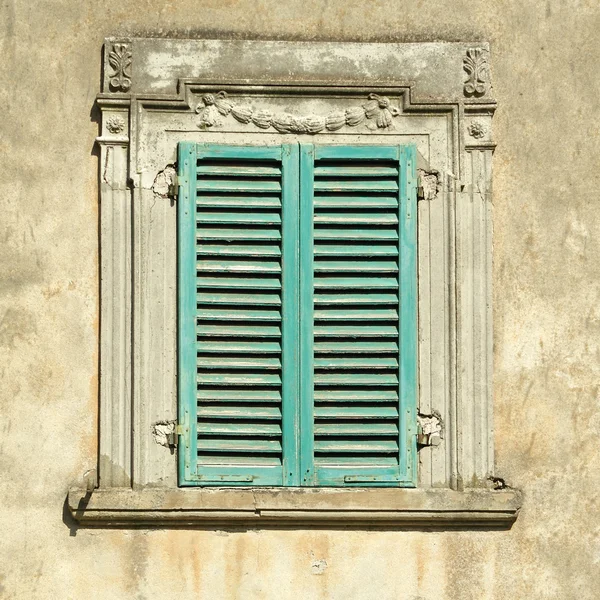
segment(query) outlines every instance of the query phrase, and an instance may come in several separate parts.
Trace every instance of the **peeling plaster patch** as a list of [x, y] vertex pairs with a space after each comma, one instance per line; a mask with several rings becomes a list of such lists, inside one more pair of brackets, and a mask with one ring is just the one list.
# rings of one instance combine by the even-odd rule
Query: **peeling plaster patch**
[[420, 433], [419, 437], [424, 445], [438, 446], [443, 436], [443, 422], [440, 413], [435, 411], [430, 414], [418, 414], [417, 419], [420, 429]]
[[322, 575], [328, 567], [327, 561], [324, 559], [313, 559], [311, 566], [311, 570], [313, 575]]
[[112, 151], [112, 147], [108, 146], [106, 152], [102, 178], [104, 183], [105, 183], [109, 184], [110, 182], [108, 177], [108, 173], [111, 156]]
[[215, 535], [221, 537], [228, 537], [229, 535], [230, 534], [226, 531], [222, 530], [216, 530], [212, 533]]
[[151, 431], [154, 441], [158, 444], [165, 447], [170, 448], [169, 439], [169, 434], [173, 434], [175, 431], [175, 420], [169, 421], [161, 421], [151, 424]]
[[418, 169], [419, 184], [420, 190], [420, 197], [425, 200], [434, 200], [441, 190], [441, 180], [439, 171], [435, 170], [430, 170]]
[[163, 171], [159, 171], [152, 186], [152, 190], [156, 195], [165, 199], [168, 198], [169, 186], [175, 182], [176, 172], [173, 164], [168, 164]]
[[510, 488], [510, 487], [503, 478], [491, 476], [492, 477], [488, 477], [488, 479], [491, 483], [494, 489], [497, 490], [505, 489]]

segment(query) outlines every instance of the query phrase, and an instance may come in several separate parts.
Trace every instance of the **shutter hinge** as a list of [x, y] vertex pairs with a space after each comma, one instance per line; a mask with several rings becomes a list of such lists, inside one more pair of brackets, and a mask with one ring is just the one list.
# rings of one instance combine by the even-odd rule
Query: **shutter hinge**
[[171, 181], [168, 186], [168, 190], [167, 195], [172, 200], [177, 200], [178, 196], [179, 182], [177, 174], [174, 174], [171, 179]]
[[175, 425], [174, 431], [167, 434], [167, 439], [169, 447], [174, 448], [178, 446], [178, 439], [180, 435], [184, 435], [184, 427], [181, 425]]
[[437, 446], [441, 444], [441, 439], [440, 432], [436, 431], [431, 431], [426, 432], [421, 424], [419, 424], [417, 430], [417, 446]]
[[417, 175], [417, 200], [424, 200], [425, 197], [423, 184], [422, 180], [421, 175]]

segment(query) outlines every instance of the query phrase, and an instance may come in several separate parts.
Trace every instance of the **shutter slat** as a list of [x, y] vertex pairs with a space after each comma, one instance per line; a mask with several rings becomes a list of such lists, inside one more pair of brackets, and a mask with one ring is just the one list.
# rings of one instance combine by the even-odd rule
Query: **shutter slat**
[[198, 432], [202, 435], [212, 435], [217, 436], [221, 435], [236, 436], [256, 436], [281, 437], [281, 428], [279, 424], [259, 423], [242, 424], [232, 423], [224, 423], [219, 421], [213, 422], [208, 422], [202, 421], [198, 423]]
[[332, 304], [339, 305], [357, 305], [361, 304], [374, 305], [383, 305], [385, 304], [398, 305], [398, 295], [390, 293], [386, 294], [368, 293], [353, 293], [347, 292], [343, 294], [333, 293], [322, 294], [316, 293], [314, 297], [315, 306]]
[[281, 185], [279, 181], [266, 180], [257, 180], [227, 179], [223, 178], [207, 179], [198, 179], [197, 191], [226, 192], [232, 192], [236, 193], [245, 192], [261, 192], [272, 193], [281, 191]]
[[390, 469], [394, 469], [394, 474], [397, 469], [397, 457], [380, 454], [374, 457], [362, 454], [355, 456], [343, 456], [337, 455], [333, 457], [320, 455], [315, 456], [315, 464], [325, 469], [332, 466], [343, 469], [352, 469], [345, 472], [349, 473], [357, 474], [363, 470], [363, 468], [367, 468], [369, 472]]
[[254, 439], [242, 439], [238, 438], [226, 439], [224, 438], [220, 439], [199, 437], [197, 443], [198, 451], [214, 452], [219, 451], [223, 452], [250, 453], [264, 452], [265, 453], [276, 453], [280, 454], [282, 449], [279, 441], [258, 438]]
[[391, 357], [379, 356], [375, 357], [371, 356], [358, 358], [345, 356], [347, 357], [341, 357], [315, 358], [314, 363], [316, 369], [360, 369], [364, 368], [369, 369], [397, 369], [398, 365], [398, 361], [396, 357]]
[[363, 241], [398, 240], [398, 233], [396, 228], [375, 228], [371, 229], [357, 228], [350, 228], [346, 229], [327, 227], [315, 228], [314, 235], [315, 240], [352, 240]]
[[237, 306], [241, 305], [268, 306], [281, 306], [281, 298], [279, 293], [255, 293], [255, 292], [243, 294], [234, 292], [222, 291], [211, 293], [204, 290], [196, 295], [197, 304], [211, 305], [215, 304], [220, 305], [228, 305]]
[[[266, 466], [274, 469], [278, 468], [281, 469], [281, 462], [279, 456], [267, 455], [259, 455], [255, 453], [251, 457], [243, 455], [227, 455], [227, 463], [231, 466], [233, 471], [237, 467], [243, 468], [251, 465], [255, 470], [257, 466], [263, 467]], [[205, 471], [210, 471], [213, 465], [221, 466], [223, 459], [218, 453], [212, 454], [206, 453], [202, 459]]]
[[316, 273], [328, 272], [339, 273], [355, 272], [358, 273], [372, 273], [376, 272], [391, 273], [398, 273], [398, 265], [396, 261], [372, 261], [352, 260], [344, 261], [316, 260], [314, 268]]
[[197, 256], [226, 256], [281, 257], [281, 248], [277, 245], [258, 245], [255, 243], [251, 245], [216, 245], [203, 243], [198, 249]]
[[398, 218], [396, 214], [391, 213], [355, 213], [345, 212], [343, 213], [322, 212], [315, 214], [314, 223], [318, 225], [353, 225], [357, 224], [362, 225], [370, 224], [375, 225], [394, 225], [398, 223]]
[[398, 248], [394, 245], [366, 245], [350, 244], [342, 246], [339, 245], [315, 244], [315, 257], [344, 256], [359, 257], [382, 256], [398, 256]]
[[279, 178], [281, 175], [281, 169], [277, 166], [240, 165], [224, 163], [220, 165], [216, 164], [206, 164], [200, 163], [196, 170], [198, 175], [217, 176], [223, 176], [242, 177], [246, 176], [261, 177], [274, 177]]
[[350, 338], [365, 337], [388, 337], [397, 338], [398, 334], [397, 326], [394, 325], [386, 326], [356, 325], [348, 326], [316, 324], [314, 330], [316, 337], [346, 337]]
[[346, 181], [339, 179], [327, 180], [329, 179], [315, 180], [314, 186], [315, 192], [321, 192], [326, 191], [331, 193], [352, 191], [355, 192], [386, 192], [398, 190], [398, 184], [397, 180], [391, 179], [387, 180], [385, 179], [361, 180], [352, 178]]
[[253, 357], [225, 356], [198, 356], [198, 365], [206, 369], [214, 368], [215, 369], [246, 369], [250, 368], [273, 369], [281, 369], [281, 362], [279, 358], [270, 358], [251, 356]]
[[345, 352], [353, 354], [361, 354], [398, 353], [398, 345], [396, 341], [371, 341], [367, 342], [361, 341], [347, 341], [341, 342], [329, 341], [316, 341], [314, 345], [315, 355], [328, 354], [335, 354]]
[[356, 454], [357, 453], [377, 453], [398, 454], [398, 443], [394, 440], [364, 440], [360, 439], [350, 440], [346, 440], [324, 439], [326, 440], [315, 439], [315, 452], [319, 453], [328, 452], [334, 453], [339, 452]]
[[228, 288], [235, 289], [242, 288], [265, 289], [280, 289], [281, 285], [280, 279], [272, 277], [250, 278], [210, 277], [197, 277], [197, 284], [199, 288]]
[[320, 310], [315, 310], [314, 315], [315, 320], [352, 321], [352, 320], [365, 321], [379, 321], [383, 320], [387, 321], [397, 319], [398, 315], [397, 309], [367, 309], [369, 308], [357, 309], [348, 308], [346, 309], [329, 309], [324, 308]]
[[243, 341], [238, 338], [223, 341], [217, 341], [210, 339], [204, 339], [198, 346], [198, 351], [205, 353], [213, 353], [224, 354], [228, 353], [235, 354], [255, 354], [259, 355], [270, 354], [281, 354], [281, 344], [277, 341], [267, 341], [261, 340], [247, 341]]
[[[378, 402], [382, 403], [397, 402], [398, 398], [397, 390], [377, 389], [347, 390], [341, 389], [316, 389], [314, 392], [314, 398], [316, 402], [337, 402], [341, 403], [350, 402]], [[397, 415], [397, 411], [394, 407], [394, 415]]]
[[229, 337], [239, 337], [278, 338], [282, 335], [280, 327], [272, 326], [247, 326], [213, 325], [200, 324], [196, 326], [196, 332], [198, 336]]
[[236, 407], [234, 406], [199, 406], [198, 411], [198, 417], [206, 419], [224, 419], [265, 420], [279, 420], [281, 417], [281, 409], [272, 407], [256, 406], [250, 410], [245, 406]]
[[314, 376], [314, 381], [315, 385], [325, 385], [348, 386], [362, 385], [385, 386], [397, 386], [399, 381], [397, 374], [387, 374], [379, 373], [375, 374], [351, 373], [345, 371], [338, 373], [324, 373], [316, 372]]
[[[398, 419], [398, 410], [396, 406], [359, 406], [355, 405], [349, 406], [339, 406], [315, 406], [315, 418], [340, 419], [373, 420], [386, 419]], [[398, 399], [396, 395], [396, 403]]]
[[220, 228], [216, 229], [208, 228], [197, 228], [197, 241], [213, 240], [217, 241], [268, 241], [281, 239], [281, 231], [277, 228], [259, 228], [253, 229], [246, 227], [238, 228]]
[[249, 373], [237, 374], [239, 373], [210, 373], [198, 373], [197, 377], [197, 381], [199, 385], [205, 384], [210, 385], [230, 385], [235, 386], [250, 385], [281, 386], [281, 377], [277, 374]]
[[396, 290], [398, 287], [398, 279], [391, 277], [334, 277], [319, 275], [315, 276], [315, 289], [351, 289], [356, 288], [364, 290], [367, 289], [385, 289]]
[[248, 210], [250, 208], [268, 208], [277, 209], [281, 207], [281, 200], [279, 194], [263, 194], [259, 196], [251, 196], [244, 194], [240, 195], [226, 194], [220, 195], [202, 195], [197, 197], [197, 206], [209, 208], [235, 208]]
[[281, 221], [280, 215], [276, 213], [254, 213], [224, 212], [212, 212], [202, 211], [197, 214], [196, 220], [198, 224], [203, 226], [209, 223], [228, 225], [232, 224], [237, 225], [244, 225], [248, 224], [257, 225], [278, 225]]
[[390, 435], [394, 436], [398, 436], [398, 428], [397, 423], [392, 422], [372, 423], [333, 423], [323, 422], [315, 425], [314, 432], [316, 436], [357, 436], [361, 437]]
[[237, 310], [233, 307], [226, 309], [218, 309], [211, 307], [203, 307], [200, 311], [198, 319], [204, 321], [247, 321], [251, 322], [260, 321], [281, 321], [281, 313], [276, 310], [260, 310], [246, 308], [241, 305]]
[[315, 208], [325, 208], [329, 209], [338, 208], [344, 208], [350, 205], [357, 209], [398, 209], [398, 197], [388, 195], [356, 196], [344, 196], [336, 194], [331, 196], [321, 195], [314, 197], [314, 204]]
[[[242, 389], [222, 388], [208, 388], [204, 387], [199, 389], [196, 396], [200, 403], [208, 402], [229, 403], [253, 403], [255, 402], [280, 403], [282, 399], [280, 390], [270, 389], [267, 390], [246, 388]], [[201, 406], [198, 409], [199, 412], [206, 409]], [[277, 415], [281, 415], [278, 411]]]
[[209, 260], [205, 259], [197, 262], [196, 266], [197, 272], [235, 273], [281, 273], [281, 267], [279, 262], [269, 261], [254, 261], [240, 260], [236, 261], [230, 260]]
[[356, 165], [350, 166], [344, 165], [342, 166], [339, 165], [335, 166], [315, 166], [314, 173], [315, 177], [378, 177], [397, 177], [399, 173], [397, 167], [391, 166], [368, 166]]

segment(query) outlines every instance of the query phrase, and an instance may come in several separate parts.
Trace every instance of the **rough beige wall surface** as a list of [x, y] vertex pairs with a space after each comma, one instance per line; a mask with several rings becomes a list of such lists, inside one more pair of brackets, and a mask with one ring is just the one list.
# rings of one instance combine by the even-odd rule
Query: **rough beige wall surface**
[[[421, 0], [412, 3], [387, 0], [185, 0], [166, 2], [143, 0], [1, 0], [0, 123], [0, 597], [8, 599], [269, 599], [273, 598], [410, 600], [591, 599], [600, 598], [599, 435], [600, 325], [599, 168], [600, 6], [596, 0]], [[525, 492], [523, 510], [511, 531], [434, 531], [268, 530], [254, 531], [77, 529], [62, 519], [67, 487], [96, 462], [97, 438], [98, 290], [98, 202], [93, 103], [99, 89], [102, 39], [110, 35], [140, 35], [380, 41], [490, 40], [495, 91], [498, 101], [494, 187], [495, 412], [497, 473]]]

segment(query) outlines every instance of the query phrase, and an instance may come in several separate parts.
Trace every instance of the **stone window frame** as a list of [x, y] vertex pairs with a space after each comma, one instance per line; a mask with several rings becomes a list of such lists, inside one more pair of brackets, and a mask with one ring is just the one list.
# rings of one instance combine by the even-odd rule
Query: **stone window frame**
[[[102, 116], [100, 146], [100, 234], [101, 282], [99, 459], [96, 472], [69, 491], [69, 509], [78, 522], [94, 525], [160, 524], [187, 525], [227, 522], [330, 524], [338, 523], [477, 525], [511, 526], [522, 502], [518, 491], [500, 486], [493, 471], [491, 267], [492, 263], [491, 162], [494, 146], [491, 127], [495, 107], [489, 67], [489, 45], [484, 43], [412, 43], [408, 44], [161, 39], [157, 38], [105, 39], [103, 85], [97, 100]], [[418, 488], [178, 488], [176, 455], [173, 446], [177, 414], [176, 297], [176, 208], [172, 196], [177, 141], [215, 140], [228, 143], [279, 142], [283, 139], [333, 143], [416, 143], [420, 153], [418, 219], [419, 415], [421, 425]]]

